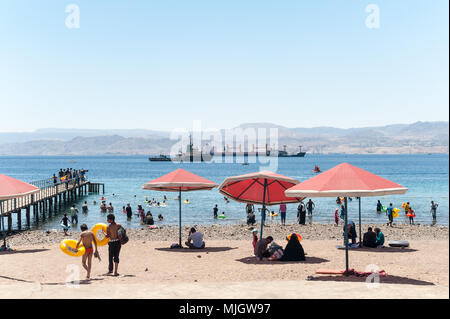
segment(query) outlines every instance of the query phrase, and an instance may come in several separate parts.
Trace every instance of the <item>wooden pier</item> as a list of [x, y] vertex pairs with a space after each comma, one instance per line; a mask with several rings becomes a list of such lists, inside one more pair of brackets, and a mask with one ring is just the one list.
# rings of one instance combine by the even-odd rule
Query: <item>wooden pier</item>
[[22, 210], [25, 210], [25, 216], [28, 229], [31, 224], [31, 214], [33, 214], [35, 223], [39, 223], [40, 217], [43, 220], [57, 213], [62, 206], [73, 202], [90, 193], [100, 193], [100, 189], [104, 195], [105, 188], [103, 183], [93, 183], [86, 178], [79, 178], [57, 183], [54, 183], [52, 178], [47, 179], [29, 183], [41, 189], [38, 193], [33, 194], [22, 197], [6, 200], [0, 203], [3, 207], [1, 218], [7, 218], [7, 232], [12, 232], [12, 214], [17, 214], [17, 229], [22, 230]]

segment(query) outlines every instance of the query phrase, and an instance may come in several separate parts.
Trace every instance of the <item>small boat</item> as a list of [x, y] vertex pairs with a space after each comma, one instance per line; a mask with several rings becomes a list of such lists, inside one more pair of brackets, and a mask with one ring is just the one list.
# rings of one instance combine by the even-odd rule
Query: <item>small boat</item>
[[248, 162], [244, 162], [244, 163], [241, 164], [243, 165], [249, 165], [249, 163]]

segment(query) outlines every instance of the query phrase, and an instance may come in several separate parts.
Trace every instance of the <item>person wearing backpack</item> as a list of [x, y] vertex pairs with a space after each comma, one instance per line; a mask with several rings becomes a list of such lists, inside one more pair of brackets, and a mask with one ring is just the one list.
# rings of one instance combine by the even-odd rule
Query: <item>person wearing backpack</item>
[[119, 230], [121, 230], [122, 226], [115, 222], [115, 218], [114, 214], [107, 214], [107, 221], [109, 224], [107, 227], [107, 232], [105, 236], [110, 239], [108, 243], [109, 263], [108, 274], [113, 274], [113, 261], [114, 263], [114, 276], [119, 276], [118, 269], [119, 259], [119, 255], [121, 247], [121, 240], [119, 236]]

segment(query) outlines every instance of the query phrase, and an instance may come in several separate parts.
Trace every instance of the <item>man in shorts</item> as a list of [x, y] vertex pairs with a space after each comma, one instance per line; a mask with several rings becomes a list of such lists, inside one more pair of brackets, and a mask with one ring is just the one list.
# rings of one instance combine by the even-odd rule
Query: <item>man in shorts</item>
[[[80, 227], [81, 231], [80, 238], [77, 244], [76, 248], [77, 250], [81, 242], [85, 248], [85, 252], [82, 258], [82, 266], [86, 269], [87, 273], [86, 279], [89, 279], [91, 273], [92, 257], [93, 255], [99, 258], [97, 247], [97, 243], [93, 232], [89, 231], [86, 224], [82, 224]], [[95, 253], [92, 245], [93, 243], [95, 247]], [[87, 265], [86, 263], [87, 260]]]
[[121, 228], [121, 224], [115, 223], [115, 218], [114, 214], [108, 214], [107, 221], [109, 224], [107, 227], [107, 232], [105, 236], [110, 239], [108, 243], [109, 263], [108, 274], [113, 274], [113, 261], [114, 263], [114, 276], [119, 276], [118, 272], [119, 256], [121, 245], [120, 239], [117, 231]]

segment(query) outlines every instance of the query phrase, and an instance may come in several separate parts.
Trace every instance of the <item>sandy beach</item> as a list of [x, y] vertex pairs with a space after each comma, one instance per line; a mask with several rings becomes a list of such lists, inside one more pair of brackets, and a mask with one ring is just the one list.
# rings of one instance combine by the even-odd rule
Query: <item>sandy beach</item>
[[[265, 235], [272, 235], [279, 244], [285, 245], [284, 236], [293, 231], [301, 234], [303, 238], [302, 244], [307, 255], [304, 262], [281, 262], [259, 261], [253, 255], [249, 230], [246, 225], [210, 226], [197, 227], [205, 234], [206, 250], [169, 249], [170, 244], [177, 242], [178, 228], [172, 227], [151, 230], [146, 228], [127, 230], [131, 241], [122, 247], [118, 277], [107, 276], [107, 245], [98, 248], [103, 261], [93, 260], [92, 280], [86, 281], [80, 258], [71, 257], [61, 252], [58, 243], [65, 238], [78, 238], [78, 232], [73, 232], [67, 237], [60, 232], [28, 231], [8, 237], [13, 251], [0, 254], [2, 269], [0, 276], [0, 298], [207, 298], [435, 298], [449, 298], [449, 262], [448, 227], [438, 227], [400, 225], [393, 228], [382, 227], [387, 240], [406, 239], [410, 241], [410, 248], [356, 249], [349, 252], [350, 267], [363, 272], [371, 264], [387, 272], [388, 277], [381, 277], [379, 285], [366, 283], [366, 278], [314, 274], [319, 269], [345, 269], [345, 252], [335, 248], [342, 243], [341, 228], [330, 225], [313, 224], [313, 226], [289, 225], [285, 227], [274, 225], [264, 228]], [[185, 226], [183, 230], [184, 236], [190, 226]]]

